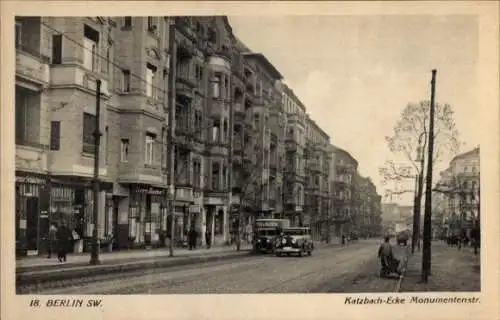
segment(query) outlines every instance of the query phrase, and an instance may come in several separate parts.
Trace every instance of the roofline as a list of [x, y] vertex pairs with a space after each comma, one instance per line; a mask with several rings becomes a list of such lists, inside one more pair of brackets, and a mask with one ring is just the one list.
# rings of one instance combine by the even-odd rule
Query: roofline
[[305, 113], [307, 109], [304, 104], [297, 95], [292, 88], [290, 88], [287, 84], [283, 83], [284, 89], [285, 94], [289, 95], [299, 106]]
[[450, 163], [455, 161], [455, 160], [459, 159], [476, 152], [480, 153], [480, 147], [478, 146], [473, 149], [468, 151], [455, 156], [450, 162]]
[[351, 158], [356, 164], [357, 167], [359, 164], [356, 158], [355, 158], [347, 151], [334, 145], [332, 145], [334, 148], [334, 152], [338, 152], [337, 151], [345, 154]]
[[259, 62], [263, 63], [268, 70], [271, 71], [271, 75], [277, 80], [281, 80], [284, 78], [283, 76], [277, 69], [266, 57], [266, 56], [261, 53], [257, 53], [249, 52], [247, 53], [243, 53], [244, 58], [245, 57], [254, 58], [258, 60]]

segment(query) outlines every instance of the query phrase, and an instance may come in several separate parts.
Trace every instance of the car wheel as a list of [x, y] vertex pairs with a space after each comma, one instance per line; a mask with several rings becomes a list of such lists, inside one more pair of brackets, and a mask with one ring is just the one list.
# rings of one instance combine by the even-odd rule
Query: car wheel
[[276, 257], [281, 257], [281, 253], [277, 253], [279, 252], [275, 253]]
[[308, 256], [311, 256], [312, 255], [312, 251], [308, 251]]

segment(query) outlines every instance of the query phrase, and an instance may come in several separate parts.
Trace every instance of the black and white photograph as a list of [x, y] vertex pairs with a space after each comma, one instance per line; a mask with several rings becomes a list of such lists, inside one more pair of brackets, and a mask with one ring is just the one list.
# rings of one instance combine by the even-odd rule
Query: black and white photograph
[[[485, 145], [481, 100], [480, 63], [480, 21], [477, 14], [292, 14], [287, 12], [272, 14], [185, 14], [159, 10], [148, 15], [124, 15], [94, 10], [109, 16], [65, 15], [14, 15], [12, 28], [15, 54], [14, 76], [9, 85], [14, 98], [11, 118], [12, 126], [13, 181], [2, 180], [2, 184], [11, 184], [12, 213], [12, 236], [14, 295], [48, 296], [93, 295], [138, 295], [159, 296], [241, 294], [345, 294], [345, 304], [356, 304], [357, 294], [480, 293], [485, 261], [484, 251], [487, 214], [480, 204], [485, 198], [483, 159], [498, 151]], [[63, 307], [79, 307], [77, 299], [57, 301]]]

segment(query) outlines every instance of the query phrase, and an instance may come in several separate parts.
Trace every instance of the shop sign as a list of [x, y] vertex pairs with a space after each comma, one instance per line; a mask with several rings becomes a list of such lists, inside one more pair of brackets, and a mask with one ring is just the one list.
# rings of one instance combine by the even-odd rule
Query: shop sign
[[20, 183], [37, 184], [45, 184], [46, 182], [46, 180], [41, 178], [26, 176], [16, 176], [16, 183]]

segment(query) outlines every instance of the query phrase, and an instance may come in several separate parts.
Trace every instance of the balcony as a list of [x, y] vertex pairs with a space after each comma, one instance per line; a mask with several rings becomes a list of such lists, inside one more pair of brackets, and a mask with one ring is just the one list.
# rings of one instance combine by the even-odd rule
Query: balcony
[[44, 56], [38, 53], [33, 49], [27, 46], [20, 45], [16, 47], [16, 75], [43, 86], [47, 85], [50, 81], [50, 71], [49, 64], [50, 58]]
[[322, 172], [320, 163], [316, 160], [309, 160], [308, 162], [307, 160], [307, 165], [308, 169], [314, 172]]
[[[91, 91], [95, 92], [97, 86], [96, 83], [97, 78], [96, 73], [90, 70], [85, 70], [82, 66], [68, 65], [53, 65], [50, 69], [50, 73], [51, 85], [54, 87], [61, 87], [72, 86], [76, 85], [84, 88]], [[101, 78], [101, 93], [105, 96], [111, 96], [108, 88], [108, 80]]]
[[238, 102], [240, 103], [234, 103], [233, 105], [235, 114], [243, 116], [243, 118], [245, 117], [246, 113], [245, 108], [243, 104], [244, 103]]
[[195, 49], [194, 45], [190, 42], [185, 40], [181, 40], [178, 44], [177, 49], [177, 56], [179, 60], [187, 60], [191, 59], [194, 55], [195, 53]]
[[186, 73], [178, 73], [176, 76], [176, 94], [181, 95], [183, 95], [190, 98], [193, 98], [193, 91], [197, 86], [197, 81], [194, 75]]

